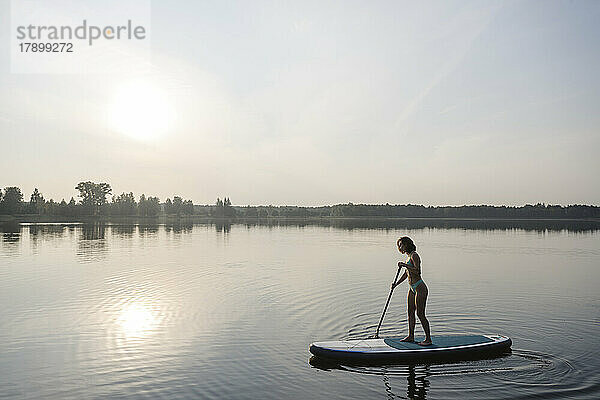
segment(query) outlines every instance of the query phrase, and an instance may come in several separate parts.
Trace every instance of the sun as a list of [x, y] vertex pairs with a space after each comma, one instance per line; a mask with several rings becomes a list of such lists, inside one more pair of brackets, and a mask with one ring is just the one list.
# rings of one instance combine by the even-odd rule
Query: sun
[[148, 141], [155, 140], [165, 135], [169, 132], [173, 119], [171, 107], [166, 93], [158, 86], [146, 81], [134, 81], [122, 85], [116, 92], [109, 110], [109, 118], [111, 127], [116, 131], [131, 138], [142, 141]]

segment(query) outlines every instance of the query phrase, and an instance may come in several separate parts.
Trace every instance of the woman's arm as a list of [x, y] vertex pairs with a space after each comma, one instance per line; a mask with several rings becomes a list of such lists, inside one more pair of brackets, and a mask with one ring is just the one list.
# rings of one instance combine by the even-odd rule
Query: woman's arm
[[[398, 265], [399, 267], [403, 267], [407, 269], [409, 273], [416, 274], [420, 273], [419, 272], [419, 267], [418, 269], [415, 265], [408, 264], [403, 262], [399, 262]], [[413, 263], [414, 264], [414, 260]]]
[[397, 282], [392, 283], [392, 289], [393, 289], [404, 281], [407, 277], [408, 276], [406, 271], [404, 271], [404, 272], [400, 278]]

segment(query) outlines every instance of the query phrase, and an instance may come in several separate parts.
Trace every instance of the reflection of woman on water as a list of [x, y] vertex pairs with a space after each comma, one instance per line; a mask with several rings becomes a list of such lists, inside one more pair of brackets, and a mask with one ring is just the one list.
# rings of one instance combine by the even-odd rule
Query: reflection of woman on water
[[392, 290], [408, 277], [409, 289], [407, 299], [407, 306], [409, 326], [409, 334], [401, 341], [414, 342], [414, 332], [416, 323], [415, 314], [418, 316], [426, 336], [425, 339], [417, 344], [425, 346], [432, 344], [430, 333], [430, 326], [425, 314], [425, 310], [428, 293], [428, 289], [421, 276], [421, 261], [419, 256], [416, 252], [416, 246], [410, 238], [405, 236], [398, 239], [397, 246], [400, 253], [409, 255], [406, 263], [402, 262], [397, 263], [399, 267], [406, 267], [405, 271], [398, 281], [392, 284]]

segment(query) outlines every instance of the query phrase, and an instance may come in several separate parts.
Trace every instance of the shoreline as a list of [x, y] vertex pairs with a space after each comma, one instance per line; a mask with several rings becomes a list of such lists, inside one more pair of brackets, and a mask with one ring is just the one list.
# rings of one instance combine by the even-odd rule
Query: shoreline
[[0, 215], [0, 223], [39, 224], [50, 223], [54, 224], [65, 223], [93, 223], [102, 222], [107, 223], [116, 222], [120, 223], [127, 222], [158, 222], [158, 223], [183, 221], [188, 222], [210, 222], [215, 221], [219, 222], [240, 223], [263, 221], [385, 221], [471, 221], [475, 222], [482, 221], [531, 222], [535, 221], [546, 222], [587, 222], [600, 223], [600, 218], [520, 218], [482, 217], [397, 217], [375, 216], [321, 216], [299, 217], [224, 217], [189, 215], [178, 216], [174, 215], [164, 215], [153, 217], [129, 216], [98, 216], [76, 217], [33, 215]]

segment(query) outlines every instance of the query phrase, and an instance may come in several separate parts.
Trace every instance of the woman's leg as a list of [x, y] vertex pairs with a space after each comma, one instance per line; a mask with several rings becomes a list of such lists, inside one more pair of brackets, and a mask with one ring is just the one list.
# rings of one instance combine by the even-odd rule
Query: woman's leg
[[407, 296], [407, 308], [408, 318], [409, 332], [408, 336], [401, 340], [403, 341], [414, 341], [414, 334], [416, 322], [415, 313], [416, 310], [415, 293], [411, 290], [409, 288]]
[[417, 288], [417, 292], [415, 297], [416, 307], [416, 312], [419, 319], [421, 323], [426, 336], [424, 341], [419, 344], [431, 344], [430, 326], [425, 314], [426, 303], [428, 294], [428, 289], [425, 283], [421, 283]]

